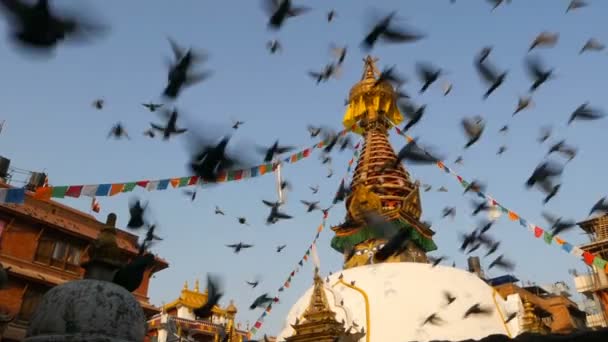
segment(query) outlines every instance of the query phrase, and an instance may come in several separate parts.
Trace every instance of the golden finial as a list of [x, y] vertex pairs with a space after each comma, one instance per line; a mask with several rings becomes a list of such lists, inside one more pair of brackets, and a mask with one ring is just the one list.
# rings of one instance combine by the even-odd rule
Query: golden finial
[[375, 80], [380, 74], [376, 66], [376, 62], [380, 61], [378, 60], [380, 59], [368, 55], [363, 60], [365, 64], [364, 65], [364, 71], [361, 80], [370, 79], [371, 79]]
[[187, 280], [186, 280], [183, 287], [183, 290], [188, 290], [188, 284]]
[[196, 278], [195, 283], [194, 291], [198, 293], [199, 291], [199, 279], [197, 279]]

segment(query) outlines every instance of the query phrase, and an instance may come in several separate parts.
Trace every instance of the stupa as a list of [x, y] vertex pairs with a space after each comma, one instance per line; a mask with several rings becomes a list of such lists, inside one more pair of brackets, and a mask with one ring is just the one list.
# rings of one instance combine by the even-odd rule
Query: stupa
[[[401, 165], [394, 169], [382, 168], [386, 163], [396, 160], [396, 155], [388, 140], [388, 130], [404, 121], [396, 102], [396, 93], [391, 83], [378, 80], [380, 74], [374, 63], [378, 60], [367, 56], [361, 81], [352, 87], [343, 123], [346, 128], [356, 127], [355, 132], [364, 138], [363, 148], [351, 184], [352, 191], [345, 201], [347, 211], [345, 223], [331, 228], [336, 233], [331, 243], [332, 248], [344, 255], [344, 270], [327, 277], [321, 285], [317, 277], [314, 286], [305, 293], [289, 311], [284, 328], [277, 336], [277, 341], [315, 341], [316, 337], [340, 332], [336, 322], [347, 331], [359, 332], [356, 341], [374, 342], [397, 341], [417, 341], [478, 339], [494, 334], [514, 336], [521, 332], [519, 318], [506, 323], [506, 317], [517, 310], [484, 281], [472, 273], [460, 269], [438, 265], [434, 267], [428, 263], [426, 254], [438, 248], [433, 241], [434, 232], [425, 224], [420, 221], [422, 209], [418, 184], [412, 181], [407, 170]], [[362, 216], [368, 210], [373, 210], [409, 233], [408, 247], [404, 252], [381, 262], [375, 258], [375, 253], [388, 241], [388, 237], [366, 226]], [[324, 315], [327, 319], [314, 325], [310, 318], [311, 306], [318, 302], [319, 291], [323, 291]], [[491, 313], [464, 318], [465, 311], [476, 303]], [[439, 317], [439, 324], [423, 324], [433, 312]], [[445, 298], [446, 290], [456, 299], [449, 305]], [[305, 330], [301, 327], [308, 322]]]

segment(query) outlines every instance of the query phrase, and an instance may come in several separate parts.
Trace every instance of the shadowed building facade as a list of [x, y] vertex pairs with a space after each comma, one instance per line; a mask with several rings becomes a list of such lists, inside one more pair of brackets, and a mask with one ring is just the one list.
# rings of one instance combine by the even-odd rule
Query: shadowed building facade
[[[9, 278], [8, 287], [0, 291], [0, 341], [19, 341], [24, 338], [28, 323], [45, 293], [50, 289], [66, 282], [83, 278], [84, 270], [80, 265], [93, 241], [97, 239], [99, 233], [107, 224], [112, 226], [116, 225], [116, 215], [110, 214], [106, 223], [97, 221], [93, 216], [66, 206], [54, 201], [40, 200], [33, 197], [33, 193], [28, 191], [24, 203], [19, 205], [7, 204], [0, 204], [0, 262], [5, 267], [10, 267], [8, 274]], [[148, 292], [149, 282], [153, 274], [168, 267], [168, 263], [158, 256], [153, 267], [146, 270], [140, 287], [133, 292], [148, 317], [161, 311], [149, 303]], [[117, 244], [120, 249], [122, 258], [127, 261], [138, 253], [137, 236], [117, 229]], [[5, 324], [1, 328], [3, 315], [7, 318]], [[9, 187], [5, 183], [0, 183], [0, 187]]]

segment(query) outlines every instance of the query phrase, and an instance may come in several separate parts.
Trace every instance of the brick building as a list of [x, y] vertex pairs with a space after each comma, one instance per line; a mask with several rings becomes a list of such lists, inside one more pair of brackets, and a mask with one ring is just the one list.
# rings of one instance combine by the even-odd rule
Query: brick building
[[[84, 272], [80, 265], [90, 245], [97, 237], [102, 227], [107, 224], [114, 226], [116, 215], [109, 214], [107, 222], [99, 222], [91, 215], [68, 207], [57, 202], [40, 200], [33, 197], [33, 193], [28, 191], [24, 203], [19, 205], [2, 203], [0, 207], [0, 263], [5, 267], [10, 267], [8, 287], [0, 291], [0, 317], [4, 315], [10, 317], [11, 321], [3, 324], [0, 318], [0, 341], [6, 342], [19, 341], [24, 338], [29, 320], [46, 291], [55, 286], [73, 280], [82, 279]], [[141, 285], [133, 294], [141, 304], [148, 318], [161, 311], [151, 304], [147, 295], [150, 277], [155, 273], [168, 267], [168, 262], [157, 257], [155, 265], [146, 271]], [[117, 230], [117, 242], [124, 254], [126, 261], [137, 254], [137, 236], [125, 231]], [[10, 186], [0, 182], [0, 187], [5, 188]]]

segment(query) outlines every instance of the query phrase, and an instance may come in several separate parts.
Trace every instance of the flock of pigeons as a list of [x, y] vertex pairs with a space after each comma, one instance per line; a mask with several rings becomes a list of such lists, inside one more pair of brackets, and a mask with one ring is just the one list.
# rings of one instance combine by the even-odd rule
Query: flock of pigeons
[[[20, 46], [41, 52], [52, 52], [66, 40], [83, 40], [105, 32], [105, 26], [74, 16], [61, 16], [52, 10], [47, 0], [38, 0], [32, 4], [19, 0], [0, 0], [0, 8], [6, 13], [12, 28], [11, 39]], [[231, 139], [228, 135], [218, 142], [199, 135], [197, 148], [188, 164], [192, 172], [206, 182], [214, 183], [220, 172], [247, 165], [240, 156], [229, 155], [226, 149]], [[194, 71], [195, 67], [206, 60], [205, 54], [181, 47], [173, 41], [169, 40], [175, 59], [169, 62], [168, 80], [161, 94], [168, 103], [175, 101], [185, 89], [210, 77], [211, 71]], [[144, 271], [153, 261], [153, 257], [147, 250], [151, 244], [162, 239], [155, 234], [156, 225], [148, 222], [144, 217], [146, 207], [137, 199], [130, 207], [130, 220], [127, 228], [136, 230], [145, 229], [146, 233], [138, 256], [116, 274], [114, 282], [133, 292], [141, 283]], [[397, 12], [392, 12], [376, 23], [362, 40], [361, 49], [369, 51], [378, 43], [407, 43], [425, 39], [425, 35], [413, 29], [406, 29], [395, 24]], [[382, 71], [377, 82], [389, 82], [396, 88], [396, 99], [399, 107], [408, 120], [401, 131], [407, 132], [424, 118], [426, 105], [416, 105], [403, 87], [405, 80], [393, 66]], [[558, 179], [565, 166], [553, 161], [543, 161], [534, 171], [526, 183], [527, 188], [536, 187], [545, 194], [544, 204], [558, 194], [560, 187]], [[499, 90], [507, 80], [508, 72], [497, 68], [491, 62], [492, 47], [484, 47], [472, 62], [487, 88], [482, 97], [487, 98]], [[531, 107], [533, 94], [553, 78], [554, 70], [547, 67], [539, 57], [526, 57], [527, 71], [531, 82], [528, 96], [519, 98], [513, 117]], [[167, 123], [152, 123], [143, 134], [153, 139], [158, 134], [165, 140], [189, 131], [178, 126], [179, 112], [176, 108], [166, 109], [167, 104], [150, 102], [141, 104], [151, 112], [161, 111]], [[268, 27], [278, 31], [287, 21], [306, 13], [310, 8], [295, 5], [289, 0], [266, 0], [265, 7], [268, 13]], [[484, 246], [487, 250], [486, 257], [498, 251], [500, 243], [489, 236], [488, 232], [493, 222], [486, 219], [471, 233], [462, 235], [461, 250], [470, 253]], [[445, 159], [414, 139], [400, 150], [395, 161], [384, 166], [390, 169], [405, 160], [412, 163], [430, 164]], [[344, 137], [331, 129], [309, 126], [308, 130], [312, 138], [321, 135], [328, 143], [321, 158], [322, 164], [331, 165], [331, 152], [336, 148], [342, 151], [353, 146], [348, 136]], [[318, 83], [327, 81], [338, 74], [347, 54], [347, 47], [332, 46], [336, 59], [319, 71], [312, 71], [308, 74]], [[463, 118], [462, 127], [467, 140], [465, 148], [476, 145], [484, 133], [485, 121], [481, 116]], [[423, 93], [442, 78], [445, 72], [429, 63], [417, 63], [417, 72], [421, 85], [418, 93]], [[210, 317], [212, 308], [222, 296], [218, 278], [208, 275], [209, 302], [194, 311], [201, 319]], [[375, 256], [380, 260], [402, 252], [408, 237], [404, 232], [394, 231], [390, 240]], [[569, 116], [568, 125], [580, 120], [598, 120], [606, 115], [588, 103], [583, 103]], [[283, 146], [277, 141], [271, 146], [258, 149], [264, 162], [274, 162], [281, 154], [294, 150], [292, 146]], [[553, 46], [560, 40], [557, 32], [541, 32], [531, 43], [529, 51]], [[575, 221], [544, 212], [543, 217], [551, 224], [553, 235], [574, 227]], [[270, 210], [266, 223], [273, 224], [293, 217], [279, 210], [283, 202], [262, 201]], [[548, 154], [558, 153], [571, 161], [576, 157], [577, 149], [562, 140], [549, 147]], [[593, 37], [580, 48], [580, 53], [603, 51], [606, 46]], [[131, 138], [119, 121], [111, 129], [107, 138]], [[253, 300], [250, 309], [263, 307], [274, 300], [266, 293]], [[331, 206], [345, 199], [350, 190], [342, 181]], [[308, 213], [317, 210], [326, 213], [331, 207], [323, 209], [318, 201], [302, 201]], [[491, 262], [490, 267], [512, 268], [514, 264], [501, 255]], [[491, 209], [487, 201], [473, 201], [473, 216]], [[585, 0], [571, 0], [565, 12], [575, 11], [589, 5]], [[367, 222], [384, 230], [389, 223], [385, 222], [371, 212]], [[603, 197], [593, 207], [591, 212], [608, 212], [608, 201]], [[278, 53], [282, 48], [279, 40], [271, 40], [266, 44], [270, 53]], [[226, 245], [236, 253], [254, 246], [243, 242]], [[485, 191], [486, 185], [476, 179], [465, 191]], [[538, 141], [542, 144], [551, 137], [551, 128], [543, 127]], [[470, 308], [464, 316], [484, 314], [485, 310], [478, 305]], [[94, 109], [103, 110], [105, 103], [103, 98], [93, 101]], [[452, 84], [446, 81], [443, 85], [443, 93], [446, 97], [452, 91]], [[455, 208], [448, 207], [443, 210], [443, 217], [455, 216]], [[6, 272], [0, 266], [0, 288], [6, 284]], [[435, 324], [439, 319], [435, 313], [427, 318], [423, 324]], [[326, 14], [327, 21], [331, 23], [338, 14], [333, 9]], [[511, 1], [489, 0], [494, 9]], [[430, 258], [433, 265], [440, 263], [446, 257]], [[244, 122], [234, 121], [232, 128], [236, 131]], [[196, 190], [189, 190], [186, 194], [194, 201]], [[237, 217], [239, 224], [248, 224], [246, 217]], [[285, 181], [280, 187], [287, 191], [291, 185]], [[449, 305], [454, 299], [450, 294], [445, 293]], [[497, 154], [505, 153], [506, 147], [501, 145]], [[319, 186], [310, 186], [312, 193], [317, 193]], [[510, 128], [503, 126], [499, 131], [506, 134]], [[217, 206], [214, 214], [226, 214]], [[276, 252], [280, 253], [286, 245], [276, 247]], [[255, 282], [246, 282], [254, 288], [259, 284]], [[458, 157], [455, 162], [462, 163], [462, 157]], [[330, 167], [328, 177], [334, 174]], [[345, 336], [342, 341], [350, 340]]]

